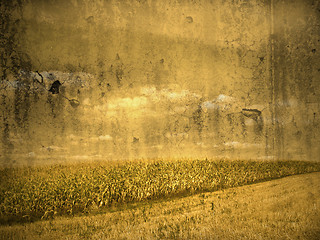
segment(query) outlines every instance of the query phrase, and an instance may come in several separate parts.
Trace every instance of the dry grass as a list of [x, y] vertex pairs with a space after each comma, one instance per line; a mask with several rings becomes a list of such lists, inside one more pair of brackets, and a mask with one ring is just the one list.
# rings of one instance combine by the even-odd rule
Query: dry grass
[[88, 216], [64, 218], [12, 226], [0, 226], [0, 239], [7, 239], [320, 239], [320, 173], [303, 174], [267, 182], [208, 193], [203, 193], [192, 196], [167, 200], [150, 201], [142, 203], [133, 203], [126, 206], [125, 210], [114, 209], [102, 214]]

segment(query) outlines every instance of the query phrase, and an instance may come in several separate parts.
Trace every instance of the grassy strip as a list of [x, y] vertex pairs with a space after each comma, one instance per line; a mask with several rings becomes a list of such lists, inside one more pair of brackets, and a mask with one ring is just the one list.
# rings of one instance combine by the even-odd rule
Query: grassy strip
[[95, 209], [115, 203], [121, 203], [153, 199], [187, 193], [191, 193], [206, 191], [213, 191], [219, 189], [232, 187], [298, 174], [316, 171], [320, 171], [320, 163], [295, 161], [227, 161], [193, 160], [186, 161], [172, 161], [136, 162], [118, 165], [110, 165], [101, 163], [97, 164], [59, 165], [42, 167], [6, 168], [0, 170], [0, 223], [7, 223], [13, 221], [30, 221], [49, 218], [55, 215], [72, 215], [78, 213], [87, 213]]

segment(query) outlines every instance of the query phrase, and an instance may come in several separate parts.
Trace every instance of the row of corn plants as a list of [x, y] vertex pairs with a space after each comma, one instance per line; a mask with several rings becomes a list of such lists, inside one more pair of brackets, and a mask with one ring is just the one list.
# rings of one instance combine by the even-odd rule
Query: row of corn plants
[[57, 215], [73, 215], [77, 213], [87, 213], [95, 209], [109, 206], [116, 203], [126, 203], [168, 197], [181, 194], [189, 194], [232, 187], [298, 174], [316, 171], [320, 171], [320, 163], [296, 161], [214, 161], [204, 160], [164, 161], [130, 162], [126, 164], [112, 165], [106, 163], [67, 165], [61, 165], [38, 167], [4, 168], [0, 170], [0, 220], [1, 224], [13, 221], [29, 221], [51, 217]]

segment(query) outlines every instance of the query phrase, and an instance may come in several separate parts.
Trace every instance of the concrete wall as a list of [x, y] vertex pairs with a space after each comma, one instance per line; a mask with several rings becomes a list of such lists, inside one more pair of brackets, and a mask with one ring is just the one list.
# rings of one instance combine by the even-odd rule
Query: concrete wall
[[[220, 157], [260, 159], [297, 159], [320, 160], [319, 115], [320, 47], [319, 29], [320, 1], [257, 1], [104, 1], [53, 1], [30, 0], [4, 3], [0, 6], [3, 20], [2, 32], [1, 111], [0, 125], [2, 133], [0, 158], [3, 164], [39, 163], [93, 159], [170, 158]], [[56, 79], [62, 83], [58, 95], [48, 91]]]

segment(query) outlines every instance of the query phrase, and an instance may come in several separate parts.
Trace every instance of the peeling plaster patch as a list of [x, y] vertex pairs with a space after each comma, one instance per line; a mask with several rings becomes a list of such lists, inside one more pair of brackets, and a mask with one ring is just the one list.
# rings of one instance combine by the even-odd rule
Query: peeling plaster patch
[[207, 148], [208, 147], [204, 144], [206, 143], [200, 142], [195, 143], [199, 146], [203, 148]]
[[30, 152], [26, 155], [29, 157], [35, 157], [37, 155], [33, 152]]
[[81, 141], [109, 141], [113, 140], [112, 136], [108, 135], [109, 134], [105, 135], [102, 135], [93, 137], [89, 137], [88, 139], [88, 137], [80, 136], [76, 136], [72, 134], [67, 137], [67, 139], [72, 140], [74, 144], [78, 144]]
[[157, 91], [157, 89], [156, 88], [152, 86], [153, 87], [142, 87], [140, 90], [141, 94], [150, 96], [151, 95], [155, 94]]
[[39, 149], [42, 151], [52, 152], [55, 151], [61, 151], [66, 149], [61, 147], [60, 147], [52, 145], [50, 146], [46, 146], [48, 147], [43, 146]]
[[113, 139], [110, 135], [106, 135], [102, 136], [102, 135], [98, 137], [99, 140], [104, 141], [109, 141]]
[[256, 144], [246, 143], [242, 143], [235, 141], [231, 142], [227, 142], [223, 144], [228, 147], [241, 148], [253, 148], [251, 147], [257, 148], [261, 147], [261, 144]]
[[[140, 115], [146, 112], [146, 108], [150, 105], [148, 105], [148, 100], [146, 97], [142, 96], [139, 96], [131, 98], [129, 97], [123, 98], [118, 98], [110, 100], [108, 103], [101, 104], [99, 105], [95, 105], [92, 109], [90, 105], [86, 105], [85, 112], [86, 110], [87, 114], [91, 114], [101, 116], [101, 112], [102, 113], [109, 116], [117, 116], [119, 115], [119, 111], [123, 111], [133, 113], [137, 115]], [[152, 114], [152, 110], [147, 113]]]
[[163, 89], [161, 92], [162, 95], [167, 98], [171, 100], [181, 99], [182, 98], [186, 98], [189, 93], [189, 91], [187, 90], [183, 90], [180, 92], [171, 92], [167, 89]]
[[178, 90], [174, 90], [171, 88], [164, 88], [160, 90], [158, 90], [153, 86], [148, 86], [150, 87], [145, 87], [141, 88], [140, 92], [144, 95], [150, 97], [151, 99], [152, 100], [157, 102], [166, 100], [169, 101], [173, 102], [184, 101], [201, 98], [201, 96], [195, 93], [189, 92], [191, 91], [186, 89]]
[[19, 80], [16, 80], [12, 81], [3, 82], [6, 83], [6, 86], [14, 88], [19, 88], [21, 86], [21, 82]]
[[221, 93], [218, 97], [210, 101], [207, 101], [201, 104], [202, 107], [205, 111], [218, 109], [221, 110], [228, 110], [231, 112], [233, 112], [241, 110], [241, 104], [238, 102], [237, 102], [235, 98], [222, 94]]
[[179, 91], [171, 91], [168, 89], [163, 89], [162, 91], [161, 89], [160, 95], [166, 98], [171, 101], [182, 101], [196, 99], [200, 98], [201, 96], [197, 94], [193, 93], [192, 93], [188, 90], [182, 90], [178, 92]]
[[83, 100], [82, 105], [85, 106], [89, 106], [90, 104], [90, 100], [91, 99], [87, 98]]
[[226, 146], [231, 147], [240, 147], [242, 144], [239, 142], [227, 142], [223, 144]]
[[205, 101], [207, 102], [202, 103], [202, 106], [203, 108], [208, 110], [213, 109], [219, 109], [219, 105], [215, 104], [216, 103], [209, 101]]
[[246, 118], [245, 121], [245, 125], [248, 126], [252, 126], [256, 124], [255, 120], [254, 120], [250, 118]]
[[291, 98], [288, 100], [288, 106], [292, 107], [296, 107], [298, 104], [298, 103], [297, 99]]
[[230, 105], [221, 104], [217, 104], [213, 102], [209, 101], [207, 101], [203, 103], [202, 102], [201, 106], [205, 113], [206, 112], [207, 112], [211, 110], [226, 110], [230, 109]]
[[173, 108], [173, 113], [183, 113], [187, 111], [188, 107], [186, 106], [177, 106]]
[[278, 101], [276, 104], [279, 106], [284, 107], [297, 107], [298, 105], [298, 101], [295, 99], [291, 98], [286, 101], [280, 101], [282, 102]]
[[182, 132], [183, 133], [177, 133], [167, 132], [163, 135], [167, 138], [184, 138], [184, 139], [189, 137], [190, 136], [186, 133]]
[[136, 109], [139, 108], [144, 107], [147, 105], [148, 101], [146, 97], [142, 96], [141, 97], [127, 98], [119, 98], [112, 101], [112, 100], [107, 104], [109, 109], [109, 110], [113, 110], [121, 108], [128, 108], [132, 109], [132, 108]]
[[234, 102], [235, 100], [234, 98], [223, 94], [220, 94], [215, 100], [215, 102], [219, 103], [220, 102]]
[[[165, 88], [158, 90], [153, 86], [148, 86], [140, 89], [140, 95], [135, 96], [118, 98], [114, 98], [110, 97], [110, 100], [106, 103], [95, 105], [91, 108], [90, 99], [86, 98], [83, 105], [85, 108], [86, 114], [96, 114], [101, 116], [101, 113], [111, 117], [115, 116], [119, 118], [119, 113], [121, 112], [133, 115], [139, 118], [142, 114], [146, 114], [149, 116], [155, 116], [163, 115], [164, 112], [168, 114], [179, 114], [186, 113], [186, 111], [199, 104], [201, 96], [186, 89], [178, 90], [172, 90], [168, 88]], [[168, 104], [170, 105], [169, 110], [168, 109]]]
[[138, 97], [128, 98], [130, 97], [123, 98], [119, 98], [111, 100], [107, 103], [102, 105], [98, 105], [93, 108], [102, 112], [111, 117], [116, 116], [114, 117], [119, 117], [119, 111], [124, 112], [131, 115], [133, 117], [141, 117], [143, 113], [144, 114], [152, 115], [154, 112], [149, 104], [148, 99], [144, 96], [136, 96]]
[[[39, 73], [44, 77], [44, 81], [48, 84], [50, 82], [57, 80], [61, 81], [64, 84], [76, 84], [82, 86], [80, 87], [84, 87], [88, 85], [88, 81], [92, 80], [94, 79], [94, 75], [84, 72], [76, 72], [72, 73], [72, 72], [52, 71], [43, 71]], [[31, 77], [34, 78], [38, 79], [39, 75], [35, 72], [30, 72]]]

